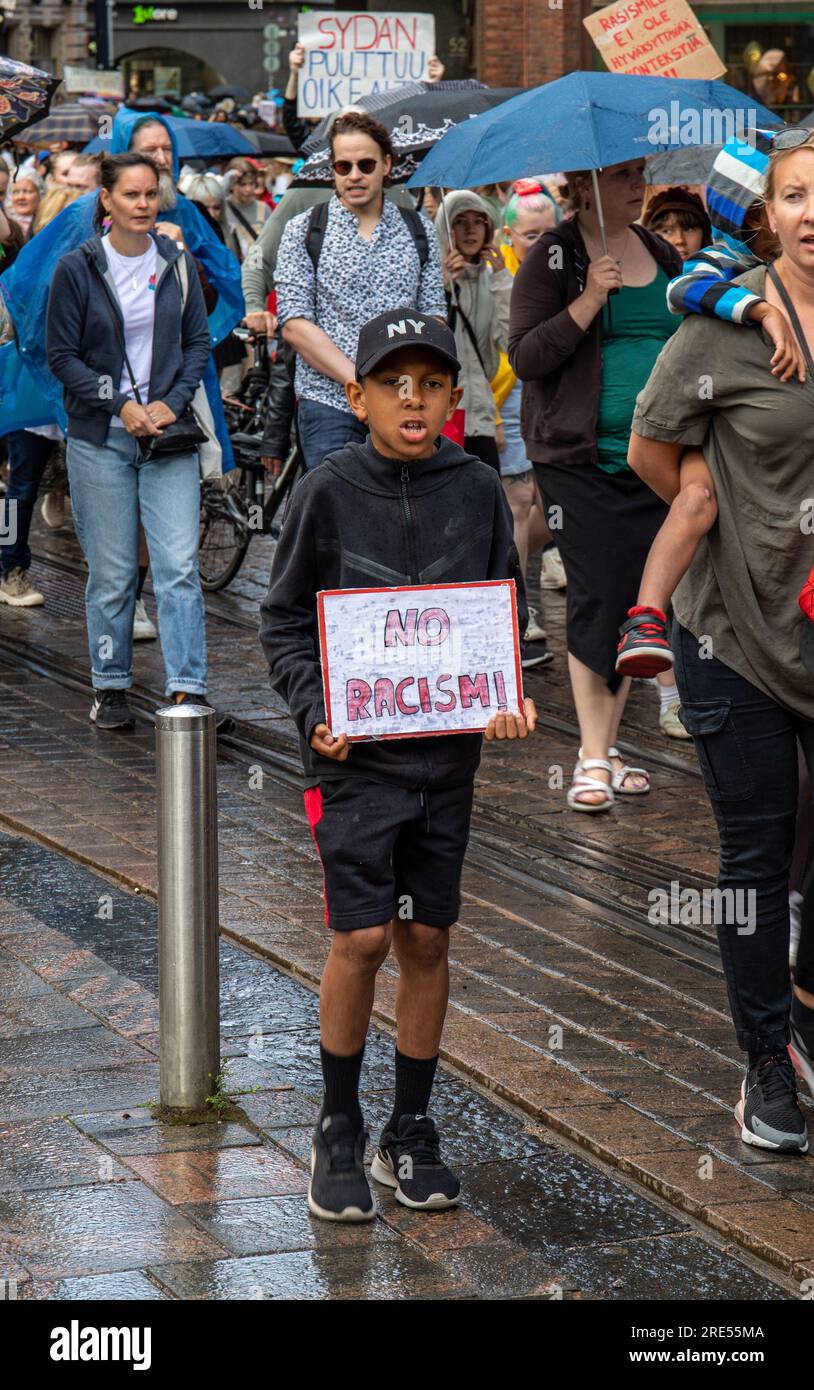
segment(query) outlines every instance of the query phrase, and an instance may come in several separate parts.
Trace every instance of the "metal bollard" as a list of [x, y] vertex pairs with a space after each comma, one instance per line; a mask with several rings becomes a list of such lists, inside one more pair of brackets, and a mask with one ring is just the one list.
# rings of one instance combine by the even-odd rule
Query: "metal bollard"
[[160, 1019], [160, 1102], [166, 1108], [202, 1110], [206, 1096], [212, 1093], [219, 1066], [219, 966], [216, 749], [215, 714], [210, 710], [188, 703], [164, 707], [156, 713], [156, 743], [158, 799], [159, 996]]

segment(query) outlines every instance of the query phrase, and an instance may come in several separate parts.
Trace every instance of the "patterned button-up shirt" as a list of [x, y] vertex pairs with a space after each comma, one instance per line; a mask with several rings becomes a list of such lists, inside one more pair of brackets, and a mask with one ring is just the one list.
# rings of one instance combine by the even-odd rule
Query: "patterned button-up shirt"
[[[354, 361], [361, 327], [375, 316], [404, 305], [446, 319], [439, 244], [433, 226], [423, 214], [430, 255], [422, 268], [414, 239], [397, 205], [385, 197], [382, 215], [368, 242], [359, 233], [356, 217], [334, 195], [331, 202], [316, 275], [305, 245], [308, 211], [291, 219], [282, 234], [275, 272], [278, 313], [281, 326], [291, 319], [304, 318], [319, 325], [338, 348]], [[298, 355], [294, 385], [297, 396], [350, 412], [343, 385], [314, 369]]]

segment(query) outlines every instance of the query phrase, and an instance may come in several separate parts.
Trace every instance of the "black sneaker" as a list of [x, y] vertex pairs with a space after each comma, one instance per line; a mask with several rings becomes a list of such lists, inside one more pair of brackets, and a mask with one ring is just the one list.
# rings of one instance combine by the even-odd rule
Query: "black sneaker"
[[364, 1129], [356, 1133], [349, 1118], [343, 1114], [321, 1116], [314, 1131], [311, 1160], [311, 1179], [308, 1191], [308, 1206], [313, 1215], [331, 1221], [360, 1222], [374, 1219], [376, 1213], [376, 1203], [364, 1173], [363, 1160], [367, 1135]]
[[522, 669], [530, 669], [550, 663], [555, 657], [548, 647], [547, 642], [543, 639], [525, 642], [524, 653], [521, 663]]
[[376, 1181], [395, 1189], [396, 1200], [407, 1207], [421, 1209], [442, 1209], [456, 1205], [460, 1198], [460, 1181], [441, 1160], [439, 1138], [434, 1122], [425, 1115], [401, 1115], [397, 1134], [387, 1129], [383, 1132], [371, 1168], [371, 1175]]
[[791, 1038], [788, 1049], [791, 1060], [796, 1072], [806, 1083], [813, 1097], [814, 1095], [814, 1024], [810, 1021], [811, 1011], [806, 1009], [794, 994], [792, 1003], [790, 1020]]
[[218, 709], [210, 703], [205, 696], [184, 692], [181, 699], [175, 703], [182, 704], [194, 704], [206, 710], [211, 710], [215, 715], [215, 723], [216, 731], [223, 731], [231, 722], [231, 716], [227, 713]]
[[134, 730], [135, 720], [123, 690], [119, 689], [94, 690], [94, 701], [90, 711], [90, 720], [96, 724], [98, 728], [106, 730]]
[[805, 1154], [809, 1147], [805, 1120], [798, 1104], [794, 1071], [787, 1052], [766, 1054], [753, 1066], [748, 1068], [742, 1087], [741, 1098], [735, 1110], [735, 1116], [742, 1128], [741, 1137], [744, 1142], [762, 1148]]

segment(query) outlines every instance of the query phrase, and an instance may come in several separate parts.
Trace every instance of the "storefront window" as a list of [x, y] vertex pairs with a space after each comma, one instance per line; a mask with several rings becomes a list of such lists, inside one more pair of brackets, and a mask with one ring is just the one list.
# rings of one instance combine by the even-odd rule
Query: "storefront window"
[[699, 9], [711, 41], [728, 67], [723, 79], [739, 90], [746, 92], [790, 122], [797, 122], [814, 109], [814, 13], [795, 16], [794, 22], [780, 19], [772, 22], [769, 13], [749, 17], [713, 15], [712, 11]]

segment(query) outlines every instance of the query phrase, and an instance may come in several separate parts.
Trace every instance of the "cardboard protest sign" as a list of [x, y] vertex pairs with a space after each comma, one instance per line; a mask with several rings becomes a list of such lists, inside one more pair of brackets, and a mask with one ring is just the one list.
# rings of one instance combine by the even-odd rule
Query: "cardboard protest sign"
[[298, 115], [320, 117], [358, 102], [362, 96], [385, 91], [408, 82], [427, 80], [429, 58], [435, 53], [435, 23], [433, 15], [392, 12], [313, 11], [298, 15], [298, 38], [307, 51], [298, 82]]
[[630, 3], [606, 6], [585, 18], [583, 22], [610, 72], [684, 78], [715, 79], [727, 70], [704, 32], [702, 25], [686, 0], [631, 0]]
[[522, 688], [515, 587], [512, 580], [469, 583], [323, 591], [318, 594], [318, 616], [326, 721], [333, 734], [346, 733], [351, 740], [472, 732], [484, 729], [491, 718], [500, 712], [522, 710]]

